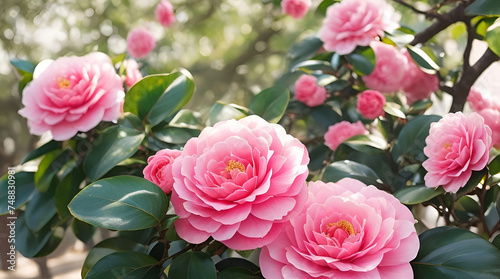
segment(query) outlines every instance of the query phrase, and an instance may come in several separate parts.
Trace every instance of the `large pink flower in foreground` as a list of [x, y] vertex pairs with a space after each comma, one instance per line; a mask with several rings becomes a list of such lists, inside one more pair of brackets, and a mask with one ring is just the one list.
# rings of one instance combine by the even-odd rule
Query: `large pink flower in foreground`
[[282, 12], [288, 14], [296, 19], [300, 19], [301, 18], [306, 14], [308, 10], [311, 5], [311, 0], [282, 0], [281, 2]]
[[417, 254], [419, 247], [419, 240], [414, 227], [415, 222], [411, 212], [393, 196], [372, 186], [367, 186], [357, 180], [346, 178], [336, 183], [310, 182], [308, 200], [303, 210], [286, 225], [282, 236], [263, 248], [260, 255], [260, 267], [265, 278], [280, 279], [298, 278], [302, 279], [355, 278], [413, 278], [413, 272], [409, 263]]
[[437, 91], [439, 88], [439, 81], [436, 75], [423, 72], [414, 61], [411, 57], [406, 49], [403, 49], [402, 52], [406, 57], [408, 62], [408, 66], [406, 72], [402, 81], [402, 89], [405, 93], [408, 104], [412, 104], [416, 101], [426, 99], [430, 97], [431, 93]]
[[320, 39], [324, 42], [324, 48], [328, 51], [333, 51], [343, 55], [351, 53], [357, 46], [368, 46], [377, 36], [384, 37], [384, 31], [390, 32], [398, 27], [398, 20], [393, 17], [393, 8], [383, 0], [343, 0], [342, 2], [334, 4], [327, 8], [326, 16], [319, 34]]
[[477, 171], [483, 169], [488, 162], [489, 154], [492, 144], [491, 129], [484, 123], [484, 119], [475, 112], [467, 116], [460, 112], [445, 115], [440, 121], [431, 124], [429, 135], [426, 139], [426, 146], [423, 151], [428, 158], [422, 165], [428, 171], [424, 178], [426, 186], [432, 188], [442, 185], [446, 192], [456, 192], [467, 183], [473, 171]]
[[175, 23], [175, 17], [173, 7], [171, 3], [169, 1], [165, 0], [161, 0], [161, 2], [156, 6], [155, 10], [155, 14], [156, 18], [161, 25], [165, 27], [166, 27], [170, 26], [174, 21]]
[[[18, 113], [28, 119], [28, 124], [31, 134], [40, 135], [47, 131], [51, 131], [53, 138], [58, 141], [67, 140], [74, 136], [79, 131], [85, 132], [93, 128], [101, 121], [112, 121], [119, 118], [124, 96], [122, 79], [116, 73], [110, 58], [102, 53], [95, 52], [81, 57], [72, 56], [59, 58], [47, 66], [23, 91], [22, 102], [24, 106]], [[41, 71], [37, 68], [35, 72]]]
[[318, 106], [323, 104], [327, 98], [326, 89], [323, 87], [316, 84], [317, 78], [311, 75], [302, 75], [296, 82], [294, 88], [295, 94], [295, 98], [299, 101], [305, 104], [310, 107]]
[[371, 74], [363, 77], [362, 78], [368, 88], [379, 91], [383, 93], [389, 93], [397, 91], [402, 88], [403, 81], [406, 77], [405, 76], [408, 66], [407, 58], [395, 47], [378, 41], [374, 41], [369, 45], [374, 51], [376, 59], [375, 67]]
[[377, 91], [373, 90], [366, 90], [358, 95], [357, 104], [357, 108], [360, 114], [364, 117], [368, 119], [374, 119], [385, 114], [383, 108], [386, 102], [385, 96], [381, 93]]
[[368, 134], [368, 132], [361, 122], [359, 121], [355, 123], [351, 123], [347, 121], [342, 121], [329, 127], [327, 131], [324, 136], [325, 143], [331, 150], [335, 151], [340, 144], [346, 140], [354, 136]]
[[163, 149], [159, 151], [154, 155], [149, 157], [147, 161], [148, 165], [144, 168], [143, 172], [144, 178], [152, 182], [158, 186], [168, 195], [172, 190], [174, 180], [172, 176], [172, 167], [174, 162], [176, 158], [180, 156], [182, 152], [178, 150]]
[[309, 159], [305, 146], [298, 140], [287, 134], [280, 125], [269, 123], [257, 116], [249, 116], [238, 121], [230, 120], [217, 123], [214, 127], [205, 128], [197, 138], [192, 138], [187, 142], [181, 155], [174, 163], [173, 169], [174, 185], [171, 201], [179, 218], [174, 225], [179, 236], [190, 243], [201, 243], [211, 236], [232, 249], [239, 250], [255, 249], [271, 242], [281, 233], [283, 224], [301, 210], [307, 198], [306, 178], [308, 174], [307, 166]]
[[476, 112], [484, 118], [485, 125], [486, 124], [492, 131], [492, 143], [495, 147], [500, 148], [500, 110], [489, 108], [478, 111], [480, 112]]
[[127, 49], [130, 55], [135, 58], [138, 59], [146, 57], [154, 48], [156, 44], [156, 41], [154, 37], [148, 30], [141, 28], [133, 28], [129, 33], [127, 37]]

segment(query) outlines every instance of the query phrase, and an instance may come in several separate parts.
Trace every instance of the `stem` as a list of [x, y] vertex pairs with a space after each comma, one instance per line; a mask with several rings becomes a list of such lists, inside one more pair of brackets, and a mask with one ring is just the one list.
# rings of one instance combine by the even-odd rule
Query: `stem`
[[442, 16], [442, 15], [436, 12], [430, 10], [428, 11], [423, 11], [416, 8], [410, 4], [405, 2], [404, 0], [392, 0], [395, 2], [410, 9], [415, 12], [415, 13], [424, 15], [429, 19], [441, 18]]
[[480, 211], [480, 215], [479, 217], [483, 226], [484, 231], [486, 232], [488, 236], [491, 236], [490, 232], [487, 225], [485, 217], [485, 208], [484, 203], [486, 191], [485, 187], [481, 188], [483, 189], [476, 189], [476, 193], [479, 199]]

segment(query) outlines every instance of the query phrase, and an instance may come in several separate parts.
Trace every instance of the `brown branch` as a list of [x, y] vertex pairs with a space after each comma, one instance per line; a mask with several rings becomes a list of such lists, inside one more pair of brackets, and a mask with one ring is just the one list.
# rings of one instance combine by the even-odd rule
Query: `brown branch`
[[416, 8], [410, 4], [405, 2], [404, 0], [392, 0], [395, 2], [410, 9], [415, 13], [425, 15], [427, 19], [432, 19], [441, 18], [442, 16], [442, 15], [438, 13], [431, 10], [427, 11], [423, 11]]

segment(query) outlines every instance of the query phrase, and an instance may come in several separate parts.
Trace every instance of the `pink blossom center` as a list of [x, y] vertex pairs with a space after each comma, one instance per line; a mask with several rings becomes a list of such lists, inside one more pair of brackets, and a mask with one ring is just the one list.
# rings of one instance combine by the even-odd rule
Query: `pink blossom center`
[[226, 165], [225, 169], [219, 174], [227, 179], [233, 179], [237, 177], [239, 173], [247, 173], [243, 164], [239, 162], [234, 160], [230, 160]]
[[69, 80], [65, 78], [61, 77], [59, 78], [58, 79], [59, 88], [61, 89], [69, 89], [71, 84]]
[[335, 223], [331, 222], [326, 226], [324, 233], [330, 238], [332, 238], [338, 241], [340, 247], [345, 240], [345, 239], [351, 236], [352, 235], [357, 235], [353, 226], [349, 221], [344, 220], [340, 220], [336, 222]]

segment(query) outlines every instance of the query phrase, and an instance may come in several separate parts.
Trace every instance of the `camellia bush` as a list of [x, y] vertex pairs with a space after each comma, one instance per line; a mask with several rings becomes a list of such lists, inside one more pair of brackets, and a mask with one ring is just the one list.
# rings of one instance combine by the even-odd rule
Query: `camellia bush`
[[[82, 268], [83, 278], [500, 278], [500, 155], [500, 103], [497, 92], [475, 85], [481, 74], [500, 58], [500, 3], [495, 0], [416, 1], [394, 0], [326, 0], [315, 3], [308, 0], [282, 0], [261, 3], [299, 21], [308, 12], [324, 18], [314, 35], [293, 42], [287, 57], [289, 62], [275, 84], [255, 95], [249, 104], [212, 103], [204, 121], [199, 112], [183, 108], [195, 94], [195, 81], [187, 68], [168, 73], [143, 76], [139, 63], [155, 46], [155, 39], [147, 29], [132, 29], [127, 39], [128, 53], [111, 58], [100, 51], [81, 56], [68, 56], [36, 63], [13, 59], [11, 63], [19, 73], [23, 108], [19, 111], [34, 135], [50, 134], [51, 139], [28, 154], [15, 170], [16, 190], [9, 188], [10, 171], [1, 181], [1, 214], [16, 215], [16, 249], [27, 258], [51, 255], [69, 229], [83, 242], [91, 243], [99, 229], [112, 231], [90, 249]], [[453, 67], [445, 66], [449, 55], [444, 42], [451, 36], [449, 26], [460, 26], [463, 45], [460, 62]], [[166, 0], [161, 1], [154, 12], [160, 24], [167, 27], [175, 21], [175, 7]], [[425, 24], [403, 25], [407, 14], [420, 16]], [[38, 168], [33, 172], [24, 167], [35, 162]], [[477, 50], [476, 41], [483, 41], [484, 50]], [[479, 58], [471, 62], [472, 53], [479, 53]]]

